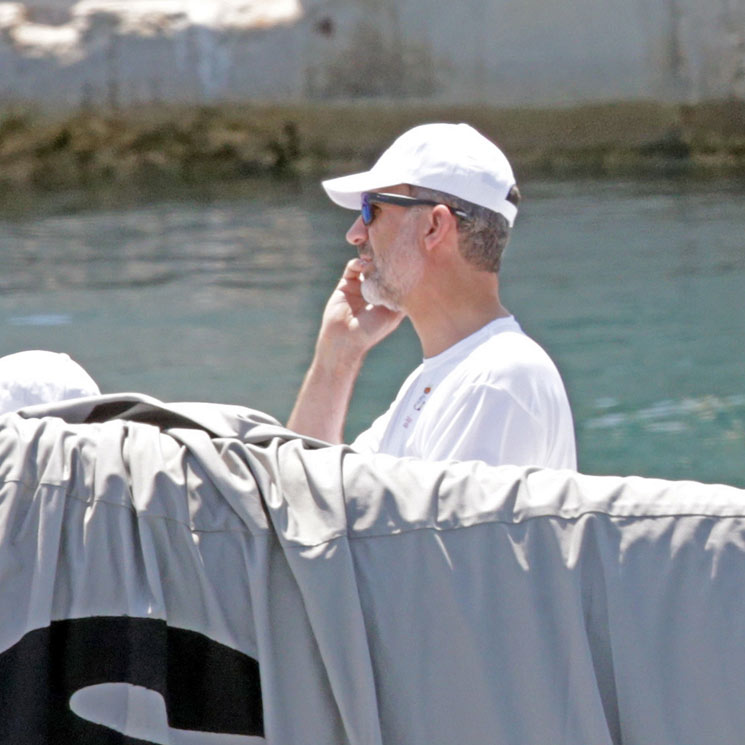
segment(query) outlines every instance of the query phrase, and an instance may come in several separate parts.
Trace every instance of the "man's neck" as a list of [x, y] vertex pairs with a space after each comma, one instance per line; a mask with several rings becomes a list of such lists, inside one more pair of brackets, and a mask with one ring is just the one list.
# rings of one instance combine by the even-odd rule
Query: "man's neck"
[[431, 299], [429, 303], [410, 310], [409, 316], [422, 346], [422, 350], [424, 358], [433, 357], [474, 333], [495, 319], [510, 316], [509, 311], [501, 304], [496, 286], [491, 292], [479, 286], [470, 288], [469, 296], [465, 297], [461, 295], [449, 293], [450, 297], [446, 299]]

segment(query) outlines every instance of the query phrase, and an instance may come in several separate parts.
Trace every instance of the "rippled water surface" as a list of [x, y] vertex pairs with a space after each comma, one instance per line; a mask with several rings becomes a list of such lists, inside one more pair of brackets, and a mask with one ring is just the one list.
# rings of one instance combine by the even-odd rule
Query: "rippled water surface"
[[[165, 197], [140, 194], [64, 194], [4, 207], [0, 219], [0, 355], [31, 347], [67, 351], [89, 370], [104, 391], [137, 390], [168, 400], [204, 400], [242, 403], [286, 418], [310, 356], [321, 309], [350, 251], [342, 237], [353, 215], [328, 203], [315, 183], [265, 182], [206, 188]], [[524, 327], [548, 349], [563, 372], [575, 413], [582, 471], [745, 483], [745, 186], [730, 182], [533, 181], [523, 184], [525, 200], [503, 269], [503, 297]], [[350, 414], [350, 437], [387, 404], [407, 372], [418, 362], [420, 352], [411, 328], [405, 327], [369, 356]]]

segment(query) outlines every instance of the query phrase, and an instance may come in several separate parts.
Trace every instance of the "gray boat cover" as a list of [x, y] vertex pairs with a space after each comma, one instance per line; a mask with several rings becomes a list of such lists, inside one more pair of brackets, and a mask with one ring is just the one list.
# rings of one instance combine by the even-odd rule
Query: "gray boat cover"
[[104, 396], [27, 410], [0, 418], [0, 744], [111, 743], [369, 745], [743, 745], [745, 733], [745, 491], [722, 485], [586, 475], [520, 467], [490, 467], [474, 462], [444, 464], [366, 455], [299, 437], [258, 411], [210, 404], [169, 404], [135, 394]]

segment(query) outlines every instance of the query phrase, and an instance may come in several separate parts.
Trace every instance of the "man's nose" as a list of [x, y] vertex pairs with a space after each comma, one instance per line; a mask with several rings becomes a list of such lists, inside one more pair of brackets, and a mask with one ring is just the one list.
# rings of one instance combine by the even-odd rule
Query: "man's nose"
[[364, 224], [360, 215], [350, 227], [346, 234], [346, 241], [352, 245], [358, 245], [366, 241], [368, 236], [367, 228]]

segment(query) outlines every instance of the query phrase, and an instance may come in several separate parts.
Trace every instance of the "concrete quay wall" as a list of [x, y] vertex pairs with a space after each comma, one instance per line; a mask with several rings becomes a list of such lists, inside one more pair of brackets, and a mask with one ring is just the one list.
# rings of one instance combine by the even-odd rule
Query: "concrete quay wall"
[[27, 102], [55, 108], [90, 104], [118, 106], [168, 102], [210, 104], [234, 101], [296, 102], [373, 100], [412, 101], [504, 107], [551, 107], [609, 101], [651, 100], [691, 104], [716, 99], [745, 100], [745, 0], [561, 0], [466, 0], [445, 4], [430, 0], [74, 0], [27, 0], [23, 2], [0, 2], [0, 105]]

